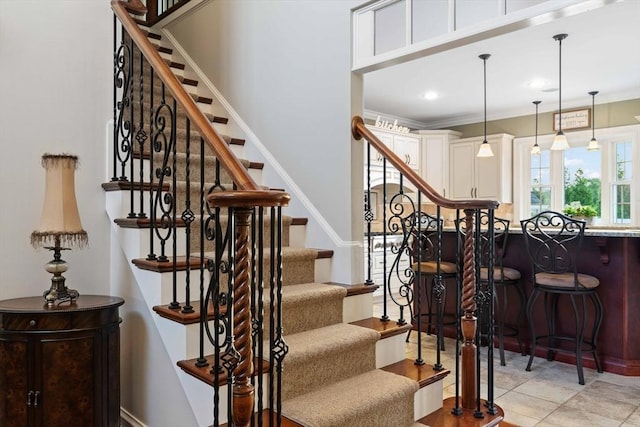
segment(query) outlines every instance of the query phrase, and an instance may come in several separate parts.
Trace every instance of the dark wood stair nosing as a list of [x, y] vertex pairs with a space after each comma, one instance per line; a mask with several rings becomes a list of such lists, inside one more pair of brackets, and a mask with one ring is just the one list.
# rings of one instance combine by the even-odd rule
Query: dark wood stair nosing
[[352, 325], [359, 326], [374, 330], [380, 333], [382, 339], [383, 339], [398, 335], [406, 334], [411, 328], [410, 324], [399, 325], [394, 321], [383, 321], [376, 317], [372, 317], [368, 318], [355, 321], [349, 323]]
[[405, 359], [381, 368], [382, 370], [406, 377], [415, 381], [418, 382], [420, 389], [443, 379], [450, 374], [449, 370], [445, 369], [438, 371], [434, 370], [431, 364], [416, 365], [414, 359]]
[[[214, 386], [214, 376], [210, 372], [214, 357], [213, 355], [205, 355], [208, 365], [201, 367], [196, 366], [197, 358], [178, 361], [177, 364], [184, 372], [202, 381], [211, 386]], [[227, 377], [226, 372], [221, 372], [219, 376], [219, 381], [221, 385], [225, 385]], [[266, 360], [262, 360], [263, 369], [261, 373], [265, 373], [269, 371], [269, 362]], [[259, 362], [258, 357], [254, 357], [254, 376], [258, 370]]]
[[[200, 300], [190, 301], [193, 308], [193, 313], [182, 313], [182, 306], [176, 309], [171, 308], [169, 304], [153, 306], [153, 309], [158, 315], [171, 321], [185, 325], [195, 324], [200, 322]], [[211, 302], [209, 302], [207, 312], [207, 320], [215, 320], [215, 314]], [[219, 310], [221, 316], [227, 312], [227, 306], [221, 306]]]
[[346, 284], [334, 282], [325, 282], [326, 284], [331, 285], [344, 287], [347, 291], [347, 297], [356, 295], [372, 293], [376, 291], [380, 287], [379, 285], [353, 284]]

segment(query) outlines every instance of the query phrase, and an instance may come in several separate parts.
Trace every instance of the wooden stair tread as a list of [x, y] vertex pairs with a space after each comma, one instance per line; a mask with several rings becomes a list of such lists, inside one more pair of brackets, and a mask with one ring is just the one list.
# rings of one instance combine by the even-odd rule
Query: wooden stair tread
[[[132, 263], [141, 269], [163, 273], [164, 272], [173, 272], [173, 257], [169, 257], [169, 261], [148, 260], [144, 258], [133, 259]], [[181, 271], [186, 269], [188, 264], [191, 269], [198, 269], [201, 263], [200, 258], [190, 256], [187, 263], [187, 256], [180, 256], [176, 258], [176, 271]]]
[[[193, 313], [182, 313], [182, 307], [175, 309], [171, 308], [168, 304], [155, 306], [152, 308], [158, 315], [172, 321], [185, 325], [199, 323], [200, 319], [200, 300], [191, 301]], [[208, 304], [207, 315], [208, 320], [214, 320], [214, 310], [211, 300]], [[227, 310], [227, 306], [220, 306], [220, 315], [224, 315]]]
[[378, 318], [374, 317], [369, 318], [363, 319], [356, 321], [350, 323], [350, 324], [363, 327], [374, 330], [380, 333], [382, 339], [397, 335], [405, 334], [407, 332], [411, 329], [411, 324], [399, 325], [394, 321], [383, 321]]
[[[213, 386], [214, 382], [214, 375], [210, 372], [213, 365], [214, 355], [207, 355], [205, 358], [208, 365], [202, 366], [197, 366], [196, 364], [199, 358], [178, 361], [177, 364], [184, 372], [204, 382], [209, 385]], [[221, 386], [226, 385], [227, 375], [226, 371], [223, 370], [219, 375], [219, 382]], [[267, 373], [269, 370], [269, 362], [266, 360], [262, 360], [263, 368], [261, 373]], [[258, 369], [260, 360], [256, 357], [254, 357], [254, 376]]]
[[[140, 151], [133, 151], [133, 158], [136, 159], [150, 160], [151, 156], [149, 151], [143, 151], [141, 154]], [[253, 169], [260, 170], [264, 169], [264, 163], [262, 162], [249, 161], [248, 164], [247, 169]], [[192, 157], [198, 159], [201, 157], [196, 154], [192, 154]], [[214, 156], [204, 156], [207, 157], [216, 157]]]
[[[405, 359], [395, 363], [381, 368], [382, 370], [406, 377], [418, 382], [420, 389], [445, 378], [451, 372], [448, 370], [435, 371], [432, 365], [428, 364], [420, 365], [416, 365], [414, 359]], [[423, 422], [420, 419], [419, 422]], [[435, 425], [441, 425], [436, 423]]]
[[329, 249], [317, 249], [318, 253], [317, 259], [323, 259], [332, 258], [334, 253], [334, 251]]
[[297, 218], [293, 218], [292, 221], [291, 225], [307, 225], [308, 221], [308, 218], [302, 217], [295, 217]]
[[[144, 191], [149, 191], [152, 187], [148, 182], [143, 182], [141, 185], [139, 182], [123, 181], [111, 181], [101, 184], [102, 188], [106, 191], [128, 191], [132, 189], [132, 185], [135, 191], [140, 191], [141, 189]], [[168, 191], [170, 187], [168, 183], [164, 183], [162, 187], [162, 191]], [[153, 189], [157, 191], [159, 188], [157, 182], [153, 182]]]
[[510, 425], [501, 421], [504, 419], [504, 413], [502, 409], [496, 405], [498, 412], [496, 415], [484, 414], [484, 418], [476, 418], [472, 410], [464, 410], [462, 415], [457, 416], [450, 413], [455, 404], [455, 397], [451, 397], [443, 400], [443, 407], [417, 421], [428, 426], [449, 427], [488, 427], [500, 425], [501, 426], [508, 426]]
[[[261, 417], [262, 421], [261, 425], [268, 426], [274, 425], [278, 425], [275, 415], [272, 423], [269, 423], [269, 409], [264, 409], [261, 415], [255, 413], [254, 415], [255, 425], [259, 425], [258, 418]], [[283, 414], [280, 426], [283, 427], [303, 427], [303, 425], [295, 422], [287, 418]], [[227, 427], [229, 424], [222, 424], [221, 427]]]
[[[344, 287], [347, 291], [347, 297], [350, 296], [371, 293], [375, 292], [379, 287], [379, 285], [354, 284], [346, 284], [334, 282], [326, 282], [326, 284], [335, 286], [339, 286]], [[294, 223], [292, 220], [292, 226]]]

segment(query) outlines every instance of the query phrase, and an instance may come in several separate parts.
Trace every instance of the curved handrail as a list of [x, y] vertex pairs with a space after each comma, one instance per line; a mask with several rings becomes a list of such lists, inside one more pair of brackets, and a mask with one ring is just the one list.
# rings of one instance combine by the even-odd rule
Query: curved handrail
[[137, 0], [130, 2], [125, 2], [121, 0], [111, 0], [111, 7], [115, 14], [134, 42], [178, 103], [183, 107], [187, 116], [199, 131], [203, 138], [213, 151], [222, 165], [227, 171], [239, 190], [262, 190], [251, 177], [246, 169], [211, 125], [196, 105], [194, 100], [187, 94], [182, 85], [139, 28], [129, 13], [140, 14], [146, 11], [143, 5]]
[[357, 140], [364, 138], [388, 161], [407, 179], [422, 193], [430, 200], [441, 207], [452, 209], [494, 209], [499, 206], [499, 202], [495, 200], [453, 200], [443, 197], [421, 178], [419, 174], [412, 169], [405, 163], [387, 146], [378, 139], [373, 132], [366, 127], [361, 116], [354, 116], [352, 120], [352, 135]]

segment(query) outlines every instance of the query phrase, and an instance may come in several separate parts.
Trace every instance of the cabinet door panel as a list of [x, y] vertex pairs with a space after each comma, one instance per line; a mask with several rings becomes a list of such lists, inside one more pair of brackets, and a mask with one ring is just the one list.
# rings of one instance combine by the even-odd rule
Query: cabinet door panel
[[46, 427], [67, 427], [72, 425], [85, 426], [95, 425], [94, 401], [96, 388], [94, 370], [95, 366], [94, 343], [94, 336], [87, 336], [74, 339], [46, 340], [41, 343], [41, 351], [42, 363], [37, 366], [42, 366], [41, 377], [41, 393], [39, 405]]
[[28, 387], [28, 345], [27, 341], [10, 341], [0, 340], [0, 359], [2, 362], [2, 369], [0, 369], [0, 426], [7, 427], [23, 427], [29, 425], [28, 420], [28, 409], [27, 405]]
[[418, 170], [420, 164], [419, 155], [419, 139], [414, 137], [408, 137], [396, 135], [394, 138], [394, 151], [401, 159], [403, 161], [414, 170]]
[[501, 147], [499, 143], [490, 143], [494, 155], [493, 157], [479, 158], [476, 159], [476, 189], [476, 197], [480, 199], [500, 199], [500, 194], [501, 178], [500, 171]]
[[454, 199], [468, 199], [473, 197], [472, 193], [472, 189], [474, 185], [474, 170], [475, 152], [473, 143], [460, 143], [450, 145], [450, 196]]

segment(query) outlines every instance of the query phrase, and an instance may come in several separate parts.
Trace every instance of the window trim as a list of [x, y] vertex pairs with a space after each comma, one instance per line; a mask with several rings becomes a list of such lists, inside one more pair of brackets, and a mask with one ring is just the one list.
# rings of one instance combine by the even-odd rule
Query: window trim
[[[611, 228], [637, 226], [640, 222], [640, 125], [629, 125], [616, 127], [597, 129], [596, 135], [601, 147], [602, 174], [601, 181], [602, 211], [601, 224]], [[614, 143], [629, 140], [632, 144], [632, 161], [631, 198], [631, 222], [626, 224], [618, 224], [612, 223], [612, 187], [615, 182], [612, 172], [614, 168], [611, 162], [615, 159]], [[514, 188], [514, 217], [516, 221], [530, 217], [530, 196], [531, 156], [530, 151], [534, 144], [535, 137], [530, 136], [514, 138], [513, 176]], [[555, 190], [564, 188], [563, 175], [563, 151], [551, 152], [550, 160], [552, 193], [551, 202], [553, 210], [561, 211], [564, 206], [563, 191]], [[573, 147], [586, 146], [591, 138], [591, 130], [567, 132], [568, 143]], [[550, 149], [554, 134], [538, 135], [538, 143], [542, 149]]]

